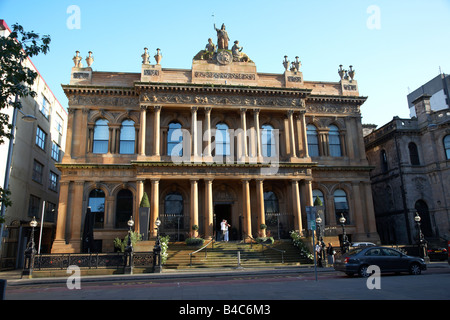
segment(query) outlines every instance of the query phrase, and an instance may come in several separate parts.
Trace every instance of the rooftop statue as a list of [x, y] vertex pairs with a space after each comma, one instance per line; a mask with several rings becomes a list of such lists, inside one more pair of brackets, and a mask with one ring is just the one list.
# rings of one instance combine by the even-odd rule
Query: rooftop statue
[[229, 39], [227, 31], [225, 30], [225, 26], [223, 23], [221, 29], [217, 29], [214, 23], [214, 29], [216, 30], [217, 34], [218, 42], [217, 47], [218, 45], [218, 49], [224, 49], [228, 50], [228, 41], [231, 39]]

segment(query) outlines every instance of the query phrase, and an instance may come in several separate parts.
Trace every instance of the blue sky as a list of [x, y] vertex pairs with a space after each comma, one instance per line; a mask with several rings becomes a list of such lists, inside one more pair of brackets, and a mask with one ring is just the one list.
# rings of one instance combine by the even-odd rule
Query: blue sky
[[[298, 55], [302, 63], [302, 70], [305, 81], [339, 81], [338, 66], [354, 66], [361, 96], [369, 96], [362, 108], [363, 123], [372, 123], [381, 126], [391, 120], [393, 116], [409, 117], [406, 95], [439, 74], [439, 68], [445, 73], [450, 73], [450, 0], [430, 0], [426, 1], [404, 0], [387, 1], [375, 0], [334, 1], [330, 0], [312, 1], [288, 0], [242, 0], [212, 1], [194, 0], [136, 1], [96, 0], [86, 1], [46, 0], [35, 1], [0, 0], [0, 19], [4, 19], [10, 27], [15, 23], [19, 23], [27, 30], [50, 35], [52, 40], [49, 54], [33, 58], [34, 63], [62, 105], [67, 108], [67, 101], [60, 84], [68, 84], [74, 53], [79, 50], [84, 59], [92, 50], [95, 60], [93, 69], [99, 71], [140, 72], [142, 48], [148, 47], [152, 57], [158, 47], [164, 56], [161, 62], [163, 68], [191, 69], [192, 57], [205, 46], [209, 37], [216, 39], [213, 23], [219, 26], [224, 22], [232, 42], [238, 39], [246, 54], [256, 63], [258, 72], [269, 73], [283, 73], [282, 61], [285, 54], [291, 61]], [[76, 22], [73, 11], [66, 12], [72, 4], [79, 7], [79, 28], [69, 28], [67, 22]]]

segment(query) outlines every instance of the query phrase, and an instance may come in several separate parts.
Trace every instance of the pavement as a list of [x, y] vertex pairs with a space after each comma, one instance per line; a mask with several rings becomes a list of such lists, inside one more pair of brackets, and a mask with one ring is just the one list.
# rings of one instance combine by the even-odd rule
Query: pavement
[[[248, 268], [243, 267], [227, 268], [184, 269], [165, 269], [160, 273], [121, 274], [107, 275], [91, 275], [82, 277], [82, 282], [95, 281], [116, 281], [154, 279], [168, 279], [187, 278], [212, 277], [253, 275], [288, 274], [308, 273], [315, 274], [315, 270], [314, 265], [303, 265], [301, 266], [292, 266]], [[31, 284], [54, 283], [66, 283], [69, 276], [63, 277], [31, 278], [22, 278], [22, 270], [0, 271], [0, 279], [7, 280], [7, 286], [15, 286]], [[450, 268], [449, 262], [446, 261], [442, 262], [431, 262], [427, 264], [427, 268]], [[335, 272], [334, 267], [317, 267], [317, 273]]]

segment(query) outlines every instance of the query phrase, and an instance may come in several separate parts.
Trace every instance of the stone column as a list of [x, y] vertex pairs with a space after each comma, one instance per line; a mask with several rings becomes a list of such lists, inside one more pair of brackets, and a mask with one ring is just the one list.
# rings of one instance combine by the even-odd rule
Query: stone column
[[69, 195], [69, 191], [70, 181], [64, 181], [60, 183], [59, 199], [58, 210], [57, 222], [56, 233], [54, 243], [52, 248], [52, 252], [56, 251], [58, 246], [65, 246], [65, 241], [66, 227], [68, 204]]
[[292, 203], [294, 216], [294, 225], [296, 231], [297, 229], [301, 235], [302, 233], [302, 226], [301, 207], [299, 190], [298, 181], [296, 180], [291, 180], [292, 199]]
[[157, 232], [155, 224], [156, 221], [159, 216], [159, 179], [152, 179], [151, 182], [151, 202], [150, 225], [149, 227], [151, 231], [150, 234], [151, 237], [155, 237], [157, 236]]
[[260, 236], [265, 237], [266, 235], [266, 230], [264, 229], [260, 229], [261, 224], [265, 224], [265, 215], [264, 198], [263, 183], [263, 179], [256, 179], [256, 188], [257, 206], [258, 226], [257, 226], [260, 233]]
[[211, 107], [206, 107], [205, 110], [205, 118], [206, 126], [205, 131], [207, 139], [206, 153], [205, 155], [206, 157], [210, 157], [212, 156], [211, 143], [212, 139], [211, 130], [211, 123], [210, 119], [211, 111]]
[[144, 181], [142, 180], [137, 180], [136, 183], [136, 188], [135, 211], [133, 214], [133, 218], [135, 222], [135, 231], [142, 233], [145, 231], [141, 230], [140, 229], [139, 220], [140, 218], [139, 213], [140, 203], [142, 199], [144, 192]]
[[254, 109], [254, 123], [256, 134], [256, 153], [257, 161], [260, 162], [262, 158], [262, 154], [261, 137], [260, 126], [259, 121], [259, 117], [260, 109]]
[[161, 106], [154, 106], [154, 148], [153, 155], [156, 156], [160, 156], [160, 116]]
[[290, 149], [291, 158], [296, 158], [297, 156], [296, 150], [295, 135], [294, 127], [293, 114], [293, 110], [288, 110], [287, 115], [288, 115], [289, 129], [290, 147], [291, 151]]
[[247, 142], [247, 134], [246, 115], [246, 111], [245, 107], [240, 109], [241, 123], [241, 128], [242, 130], [240, 142], [240, 160], [244, 162], [245, 162], [248, 157]]
[[251, 219], [251, 215], [250, 196], [249, 181], [248, 179], [244, 179], [243, 181], [242, 179], [242, 185], [243, 197], [242, 199], [243, 203], [243, 207], [242, 211], [243, 215], [243, 222], [244, 242], [250, 240], [244, 236], [248, 236], [252, 237]]
[[197, 107], [191, 107], [191, 156], [195, 159], [198, 155], [198, 136], [197, 127]]
[[72, 147], [73, 141], [73, 137], [74, 119], [75, 109], [69, 107], [68, 110], [67, 132], [66, 136], [66, 140], [67, 142], [65, 148], [64, 157], [72, 158], [71, 157]]
[[314, 202], [312, 190], [312, 181], [310, 180], [305, 180], [304, 182], [305, 186], [306, 198], [306, 205], [309, 206], [314, 206]]
[[300, 111], [299, 117], [300, 125], [300, 135], [299, 139], [301, 139], [302, 143], [302, 147], [300, 156], [305, 157], [309, 157], [307, 139], [307, 130], [306, 126], [305, 113], [304, 111]]
[[371, 186], [370, 182], [364, 182], [363, 184], [363, 188], [365, 195], [365, 202], [368, 225], [370, 235], [378, 238], [378, 236], [376, 226], [375, 214], [373, 204], [373, 199]]
[[213, 180], [211, 179], [205, 179], [205, 224], [204, 231], [205, 235], [205, 239], [209, 240], [212, 239], [214, 233], [213, 226], [213, 201], [212, 184]]
[[198, 230], [194, 230], [191, 228], [195, 225], [199, 226], [198, 221], [198, 180], [194, 179], [190, 179], [191, 187], [190, 208], [190, 219], [189, 232], [192, 232], [193, 237], [197, 237], [198, 235]]
[[[352, 215], [356, 229], [356, 233], [359, 234], [365, 234], [364, 220], [362, 208], [360, 187], [359, 182], [352, 182], [352, 190], [353, 206]], [[348, 195], [347, 198], [349, 198]]]
[[146, 113], [147, 107], [145, 106], [141, 106], [140, 117], [140, 125], [139, 144], [139, 155], [144, 156], [145, 156], [145, 152], [146, 136]]
[[71, 230], [70, 243], [75, 252], [81, 252], [81, 229], [83, 214], [83, 199], [84, 185], [84, 181], [77, 181], [74, 186], [73, 195], [72, 200], [73, 198], [71, 217]]

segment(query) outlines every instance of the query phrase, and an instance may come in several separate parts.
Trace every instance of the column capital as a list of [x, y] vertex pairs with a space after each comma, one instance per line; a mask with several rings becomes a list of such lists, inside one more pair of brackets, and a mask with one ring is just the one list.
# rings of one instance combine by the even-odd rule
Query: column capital
[[154, 113], [155, 112], [160, 112], [161, 108], [161, 106], [159, 105], [155, 105], [157, 106], [153, 106]]
[[213, 108], [209, 106], [204, 108], [206, 113], [210, 113], [212, 109]]
[[146, 111], [148, 107], [145, 105], [140, 105], [140, 110], [142, 111]]
[[197, 112], [198, 108], [197, 106], [192, 106], [190, 107], [191, 111], [192, 112]]

